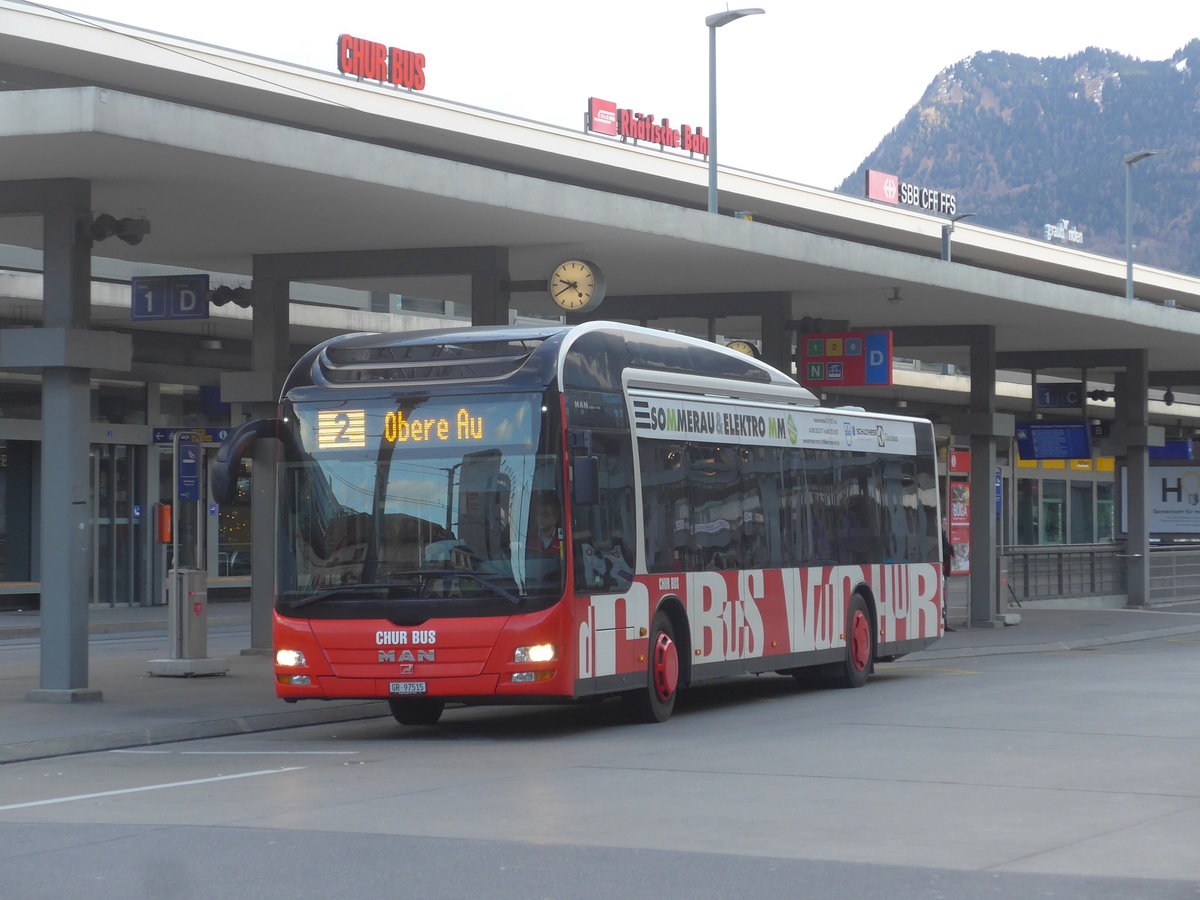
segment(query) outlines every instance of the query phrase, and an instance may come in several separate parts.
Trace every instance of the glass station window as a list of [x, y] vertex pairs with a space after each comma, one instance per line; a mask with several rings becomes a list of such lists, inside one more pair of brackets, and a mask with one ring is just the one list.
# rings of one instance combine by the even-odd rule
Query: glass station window
[[1095, 524], [1092, 481], [1073, 480], [1070, 484], [1070, 543], [1091, 543], [1095, 541]]
[[91, 392], [91, 419], [95, 422], [144, 425], [147, 421], [146, 386], [140, 383], [93, 380]]
[[1039, 496], [1039, 483], [1037, 479], [1025, 478], [1018, 478], [1016, 495], [1017, 541], [1018, 545], [1034, 545], [1039, 543], [1039, 525], [1040, 519]]
[[41, 380], [37, 377], [5, 374], [0, 380], [0, 418], [17, 419], [41, 419]]
[[1066, 481], [1061, 479], [1045, 479], [1042, 484], [1042, 510], [1043, 544], [1063, 544], [1066, 539]]
[[1096, 542], [1113, 542], [1116, 538], [1114, 518], [1114, 483], [1096, 483]]

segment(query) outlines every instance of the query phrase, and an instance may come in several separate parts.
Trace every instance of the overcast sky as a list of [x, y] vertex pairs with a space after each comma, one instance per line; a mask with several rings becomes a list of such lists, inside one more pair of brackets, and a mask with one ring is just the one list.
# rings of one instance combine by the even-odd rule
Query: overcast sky
[[[263, 0], [66, 0], [47, 4], [329, 71], [336, 71], [336, 40], [342, 32], [426, 55], [427, 94], [570, 128], [581, 127], [589, 95], [681, 124], [706, 126], [708, 102], [706, 15], [727, 8], [715, 0], [369, 0], [360, 3]], [[1066, 56], [1093, 45], [1149, 60], [1165, 59], [1200, 33], [1200, 3], [1130, 5], [1107, 0], [974, 2], [801, 2], [797, 0], [761, 0], [767, 14], [737, 20], [718, 31], [720, 163], [818, 187], [832, 188], [857, 167], [912, 106], [938, 71], [977, 52], [997, 50], [1035, 56]]]

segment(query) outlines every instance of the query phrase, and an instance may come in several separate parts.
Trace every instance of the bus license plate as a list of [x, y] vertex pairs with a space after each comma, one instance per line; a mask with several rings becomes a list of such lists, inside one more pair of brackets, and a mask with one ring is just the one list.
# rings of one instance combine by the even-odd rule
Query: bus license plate
[[427, 691], [427, 684], [423, 681], [415, 681], [411, 682], [389, 682], [389, 693], [394, 695], [399, 694], [403, 695], [414, 694], [425, 694]]

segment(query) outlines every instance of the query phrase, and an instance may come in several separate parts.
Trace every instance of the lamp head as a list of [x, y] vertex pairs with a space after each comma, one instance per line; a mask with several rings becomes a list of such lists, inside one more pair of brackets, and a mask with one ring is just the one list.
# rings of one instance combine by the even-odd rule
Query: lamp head
[[708, 28], [718, 28], [723, 26], [742, 17], [759, 14], [764, 14], [765, 10], [761, 8], [745, 8], [734, 10], [728, 10], [707, 16], [705, 21]]
[[1166, 155], [1169, 151], [1165, 149], [1154, 149], [1152, 150], [1143, 150], [1132, 153], [1126, 154], [1123, 158], [1124, 163], [1131, 166], [1142, 160], [1155, 155]]

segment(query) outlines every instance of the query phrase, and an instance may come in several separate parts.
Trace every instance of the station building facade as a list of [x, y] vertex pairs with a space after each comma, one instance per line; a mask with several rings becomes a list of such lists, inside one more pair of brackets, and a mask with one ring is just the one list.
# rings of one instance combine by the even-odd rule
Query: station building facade
[[[335, 71], [319, 72], [175, 38], [0, 1], [0, 333], [0, 599], [65, 606], [59, 624], [67, 657], [78, 657], [81, 606], [163, 603], [162, 579], [171, 562], [158, 511], [174, 497], [179, 432], [212, 451], [225, 430], [270, 409], [290, 362], [321, 338], [350, 331], [405, 331], [459, 322], [481, 325], [569, 316], [545, 295], [545, 273], [571, 254], [604, 261], [612, 296], [594, 315], [750, 344], [770, 362], [795, 373], [803, 335], [822, 329], [883, 327], [896, 335], [898, 359], [887, 387], [828, 391], [825, 402], [929, 416], [943, 446], [947, 502], [956, 481], [970, 500], [965, 559], [971, 570], [971, 619], [987, 619], [1008, 599], [1146, 600], [1144, 554], [1120, 551], [1147, 546], [1188, 554], [1191, 532], [1153, 529], [1145, 492], [1127, 487], [1150, 476], [1149, 445], [1192, 444], [1200, 419], [1191, 349], [1200, 333], [1200, 281], [1176, 273], [1138, 269], [1140, 301], [1123, 301], [1123, 262], [958, 223], [951, 262], [944, 218], [736, 170], [723, 170], [720, 215], [706, 213], [704, 158], [617, 137], [521, 120]], [[215, 590], [267, 590], [256, 602], [255, 642], [264, 639], [262, 610], [269, 612], [269, 548], [260, 547], [271, 513], [218, 509], [202, 500], [194, 531], [205, 536], [200, 564]], [[139, 321], [133, 278], [197, 274], [252, 298], [248, 306], [210, 306], [206, 319]], [[1022, 458], [1014, 427], [1025, 420], [1085, 424], [1094, 436], [1084, 457], [1054, 461]], [[1040, 384], [1075, 382], [1095, 396], [1070, 410], [1035, 404]], [[112, 220], [146, 223], [134, 241], [95, 229]], [[245, 485], [259, 507], [265, 468], [255, 467]], [[1191, 454], [1162, 464], [1187, 475]], [[955, 471], [955, 454], [971, 457], [968, 471]], [[70, 670], [47, 681], [79, 680]]]

